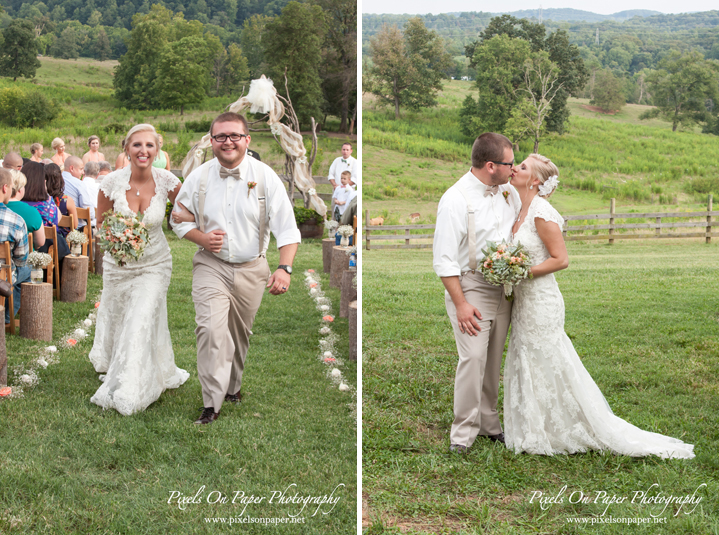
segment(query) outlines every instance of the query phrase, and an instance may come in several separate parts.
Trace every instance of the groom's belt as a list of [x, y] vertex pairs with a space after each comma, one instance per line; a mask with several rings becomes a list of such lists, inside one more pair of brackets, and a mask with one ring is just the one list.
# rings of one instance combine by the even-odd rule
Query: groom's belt
[[225, 264], [234, 268], [249, 267], [253, 266], [263, 259], [265, 259], [265, 255], [260, 255], [256, 258], [252, 260], [244, 262], [231, 262], [220, 258], [210, 251], [202, 248], [199, 252], [205, 253], [221, 263]]

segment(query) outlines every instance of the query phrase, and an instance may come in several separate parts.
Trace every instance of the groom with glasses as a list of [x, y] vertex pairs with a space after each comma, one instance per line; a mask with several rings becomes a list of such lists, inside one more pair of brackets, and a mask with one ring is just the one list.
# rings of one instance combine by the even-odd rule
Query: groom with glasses
[[521, 207], [519, 195], [508, 182], [514, 171], [514, 156], [511, 142], [505, 136], [494, 133], [484, 133], [475, 140], [472, 150], [472, 168], [442, 196], [438, 207], [433, 250], [433, 267], [445, 287], [445, 305], [452, 325], [459, 357], [454, 386], [454, 419], [450, 434], [450, 451], [465, 454], [478, 435], [493, 441], [505, 442], [497, 409], [501, 361], [510, 322], [511, 302], [506, 300], [502, 288], [488, 284], [477, 268], [483, 258], [481, 251], [489, 241], [497, 243], [510, 240], [512, 228]]
[[[300, 234], [295, 221], [293, 208], [282, 181], [270, 167], [247, 154], [251, 139], [245, 117], [228, 111], [217, 117], [211, 126], [212, 147], [215, 157], [189, 174], [176, 198], [176, 209], [183, 213], [189, 210], [194, 219], [180, 219], [173, 213], [173, 231], [181, 238], [185, 238], [200, 246], [193, 259], [193, 286], [192, 295], [196, 311], [198, 376], [201, 384], [204, 408], [195, 424], [209, 424], [218, 418], [223, 401], [241, 402], [240, 391], [252, 324], [266, 288], [274, 295], [283, 295], [289, 288], [293, 262], [300, 240]], [[276, 239], [280, 258], [276, 271], [271, 272], [266, 257], [270, 230]]]

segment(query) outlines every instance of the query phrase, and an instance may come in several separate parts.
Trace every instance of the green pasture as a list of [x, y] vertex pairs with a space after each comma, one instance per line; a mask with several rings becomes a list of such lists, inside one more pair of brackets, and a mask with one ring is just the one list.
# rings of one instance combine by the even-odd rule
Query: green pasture
[[[326, 375], [326, 366], [318, 360], [321, 318], [303, 283], [303, 271], [312, 267], [321, 274], [321, 240], [309, 240], [301, 245], [294, 265], [297, 273], [287, 295], [277, 297], [266, 294], [254, 325], [240, 405], [223, 404], [220, 419], [208, 426], [194, 426], [202, 405], [200, 384], [197, 378], [194, 309], [191, 294], [191, 259], [196, 246], [167, 232], [173, 255], [173, 273], [168, 296], [168, 318], [177, 365], [190, 372], [190, 379], [178, 389], [167, 391], [144, 412], [127, 417], [92, 404], [89, 400], [101, 383], [87, 357], [92, 344], [92, 334], [71, 350], [61, 350], [58, 363], [39, 371], [40, 382], [18, 399], [0, 400], [0, 533], [56, 534], [121, 533], [267, 533], [356, 533], [357, 481], [357, 425], [353, 393], [341, 393]], [[285, 497], [329, 494], [339, 485], [335, 495], [341, 498], [329, 515], [308, 505], [298, 518], [304, 517], [304, 523], [269, 526], [261, 524], [207, 524], [204, 518], [286, 518], [299, 512], [303, 505], [268, 503], [273, 491], [286, 491]], [[89, 275], [87, 301], [79, 303], [54, 303], [53, 345], [94, 309], [94, 298], [101, 289], [101, 276]], [[9, 385], [17, 384], [13, 371], [39, 356], [40, 349], [48, 345], [8, 335]], [[355, 388], [357, 365], [348, 360], [348, 321], [338, 317], [333, 325], [344, 377]], [[230, 503], [236, 490], [265, 499], [247, 507]], [[168, 504], [172, 490], [192, 499], [203, 486], [202, 503]], [[328, 276], [322, 274], [322, 288], [332, 300], [334, 313], [338, 316], [339, 292], [329, 286]], [[230, 498], [228, 503], [207, 504], [207, 496], [215, 490]], [[269, 263], [276, 266], [278, 257], [274, 243], [270, 246]]]
[[[443, 285], [432, 269], [432, 252], [404, 250], [363, 251], [363, 516], [367, 534], [390, 533], [431, 534], [601, 533], [706, 534], [719, 532], [719, 485], [717, 481], [719, 442], [717, 398], [719, 394], [719, 288], [718, 245], [691, 240], [663, 242], [616, 242], [613, 246], [590, 243], [569, 243], [570, 268], [556, 275], [566, 303], [566, 333], [616, 415], [641, 428], [680, 438], [695, 445], [696, 458], [690, 461], [627, 457], [598, 452], [554, 457], [514, 454], [502, 445], [479, 439], [465, 456], [448, 454], [452, 418], [453, 384], [457, 358], [451, 326], [445, 310]], [[671, 505], [663, 512], [661, 507], [629, 502], [636, 491], [646, 491], [655, 483], [653, 494], [702, 497], [695, 510]], [[601, 491], [629, 499], [610, 506], [603, 518], [604, 503], [568, 503], [567, 497], [574, 492], [594, 497]], [[606, 523], [585, 527], [567, 522], [567, 517], [584, 517], [598, 522], [607, 517], [632, 519], [649, 518], [652, 524], [641, 527]], [[566, 484], [565, 501], [543, 509], [531, 493], [541, 491], [544, 497], [556, 496]], [[500, 389], [499, 409], [502, 414], [503, 393]]]
[[[65, 141], [67, 154], [81, 156], [89, 150], [87, 140], [90, 135], [98, 135], [102, 141], [100, 150], [113, 165], [121, 149], [121, 143], [129, 129], [137, 123], [151, 123], [164, 137], [163, 149], [170, 155], [172, 167], [179, 168], [188, 150], [206, 134], [210, 121], [241, 96], [238, 92], [234, 97], [208, 98], [201, 104], [187, 107], [182, 117], [177, 110], [130, 110], [118, 106], [112, 95], [112, 74], [116, 61], [100, 61], [89, 59], [67, 60], [43, 57], [35, 79], [30, 81], [19, 79], [15, 82], [7, 78], [0, 78], [0, 88], [18, 86], [27, 91], [38, 90], [57, 102], [63, 112], [50, 126], [43, 128], [16, 128], [0, 127], [0, 156], [10, 151], [18, 151], [22, 156], [30, 157], [30, 145], [39, 141], [44, 147], [44, 157], [50, 157], [55, 153], [51, 148], [52, 139], [59, 137]], [[327, 176], [332, 161], [340, 155], [341, 145], [348, 141], [353, 142], [355, 137], [325, 132], [318, 132], [318, 152], [312, 170], [314, 175]], [[285, 157], [267, 127], [266, 131], [253, 132], [251, 147], [260, 153], [262, 160], [279, 172], [283, 172]], [[305, 135], [306, 146], [311, 147], [311, 139]], [[256, 128], [263, 130], [260, 123]]]
[[[657, 119], [646, 122], [637, 118], [648, 106], [630, 105], [613, 116], [591, 110], [586, 99], [571, 99], [569, 107], [572, 113], [567, 130], [563, 135], [547, 134], [541, 140], [539, 152], [551, 158], [560, 168], [560, 185], [551, 202], [566, 215], [608, 212], [610, 199], [615, 198], [622, 209], [638, 211], [691, 211], [705, 209], [708, 194], [719, 195], [719, 143], [716, 136], [688, 131], [672, 132], [670, 124]], [[363, 113], [363, 209], [369, 209], [372, 217], [384, 215], [386, 224], [407, 223], [410, 213], [422, 212], [420, 223], [430, 223], [442, 193], [469, 169], [472, 140], [459, 131], [459, 113], [462, 101], [472, 88], [467, 82], [451, 81], [446, 84], [437, 108], [418, 111], [404, 110], [400, 120], [395, 120], [392, 111], [379, 107], [374, 99], [366, 98]], [[522, 142], [515, 154], [515, 161], [522, 161], [532, 150], [530, 142]], [[418, 202], [423, 211], [415, 209]]]

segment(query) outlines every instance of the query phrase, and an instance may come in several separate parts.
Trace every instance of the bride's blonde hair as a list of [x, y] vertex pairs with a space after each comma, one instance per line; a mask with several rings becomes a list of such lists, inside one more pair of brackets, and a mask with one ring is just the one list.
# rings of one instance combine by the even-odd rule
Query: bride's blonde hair
[[[534, 177], [540, 180], [543, 185], [546, 180], [553, 176], [558, 177], [559, 171], [556, 165], [548, 158], [537, 153], [533, 153], [528, 156], [528, 158], [532, 158], [532, 169]], [[550, 194], [543, 197], [548, 199], [556, 189], [556, 187]]]
[[160, 145], [159, 136], [156, 130], [153, 125], [147, 124], [138, 124], [133, 127], [129, 130], [123, 143], [123, 148], [126, 152], [129, 147], [129, 143], [132, 136], [140, 132], [151, 132], [154, 136], [158, 150]]

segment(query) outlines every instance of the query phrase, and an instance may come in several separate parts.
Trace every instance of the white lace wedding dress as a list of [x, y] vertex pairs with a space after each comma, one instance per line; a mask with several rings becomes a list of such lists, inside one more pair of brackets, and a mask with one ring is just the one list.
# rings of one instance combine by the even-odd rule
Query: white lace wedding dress
[[[180, 387], [189, 377], [189, 373], [176, 367], [167, 320], [166, 296], [172, 272], [172, 257], [162, 229], [168, 193], [180, 182], [170, 171], [153, 168], [153, 177], [156, 185], [155, 194], [145, 212], [143, 220], [147, 227], [150, 240], [143, 256], [136, 262], [120, 267], [107, 252], [103, 258], [103, 289], [97, 320], [94, 343], [89, 358], [97, 372], [106, 374], [103, 383], [90, 400], [105, 409], [113, 408], [125, 416], [144, 410], [159, 397], [165, 389]], [[100, 188], [113, 203], [114, 211], [130, 217], [136, 214], [129, 209], [125, 191], [129, 190], [130, 166], [105, 176]]]
[[[676, 439], [640, 429], [614, 415], [601, 392], [583, 365], [564, 329], [564, 302], [553, 274], [522, 281], [516, 288], [511, 320], [512, 329], [504, 370], [504, 429], [506, 445], [517, 453], [523, 452], [548, 455], [582, 452], [589, 450], [608, 450], [618, 454], [638, 457], [652, 455], [668, 458], [694, 458], [693, 446]], [[547, 200], [537, 196], [532, 201], [526, 217], [514, 238], [514, 242], [520, 242], [529, 252], [534, 266], [551, 257], [537, 232], [534, 219], [538, 217], [562, 226], [563, 219]]]

